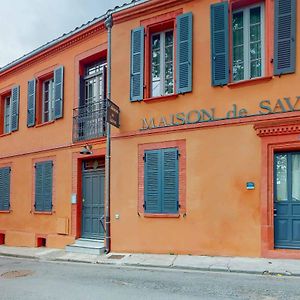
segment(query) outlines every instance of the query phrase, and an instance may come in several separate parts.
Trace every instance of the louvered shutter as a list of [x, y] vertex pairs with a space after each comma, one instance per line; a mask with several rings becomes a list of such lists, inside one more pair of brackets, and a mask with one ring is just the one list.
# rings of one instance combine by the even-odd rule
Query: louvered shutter
[[296, 66], [296, 0], [275, 0], [275, 15], [274, 22], [275, 26], [274, 49], [274, 74], [278, 75], [290, 73], [294, 73]]
[[193, 41], [193, 17], [192, 13], [185, 13], [177, 17], [177, 34], [176, 57], [176, 92], [179, 94], [190, 92], [192, 91], [192, 74], [193, 70], [192, 66], [192, 62], [193, 54], [192, 56]]
[[131, 31], [131, 63], [130, 86], [130, 101], [139, 101], [143, 99], [144, 81], [144, 27], [140, 27], [135, 29]]
[[31, 127], [35, 125], [35, 116], [36, 98], [36, 81], [37, 80], [33, 79], [29, 81], [28, 80], [28, 85], [27, 112], [27, 127]]
[[161, 213], [161, 150], [153, 150], [151, 151], [145, 151], [145, 168], [144, 181], [145, 179], [144, 188], [145, 195], [144, 198], [144, 205], [146, 213]]
[[12, 131], [16, 131], [18, 130], [19, 122], [19, 111], [20, 93], [20, 86], [15, 86], [12, 88], [11, 95], [12, 102], [11, 107], [11, 129]]
[[179, 199], [178, 192], [178, 149], [162, 149], [162, 213], [177, 213], [179, 207], [178, 203]]
[[63, 107], [64, 99], [63, 101], [64, 95], [63, 96], [64, 86], [64, 69], [62, 65], [54, 70], [54, 111], [55, 119], [58, 119], [63, 117]]
[[229, 39], [228, 35], [229, 29], [228, 21], [229, 17], [228, 8], [228, 2], [223, 2], [211, 5], [211, 55], [212, 77], [212, 86], [219, 86], [226, 85], [229, 81]]
[[10, 208], [10, 167], [5, 167], [0, 169], [0, 211], [8, 211]]
[[45, 162], [37, 163], [35, 166], [35, 210], [38, 211], [51, 211], [52, 209], [52, 196], [53, 174], [53, 162], [51, 161], [47, 161]]

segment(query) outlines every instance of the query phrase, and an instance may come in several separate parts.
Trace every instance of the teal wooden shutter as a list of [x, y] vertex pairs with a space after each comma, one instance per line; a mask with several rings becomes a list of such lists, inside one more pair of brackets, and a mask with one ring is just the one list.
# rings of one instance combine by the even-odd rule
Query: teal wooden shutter
[[140, 27], [135, 29], [131, 31], [131, 63], [130, 86], [130, 101], [139, 101], [143, 99], [144, 81], [144, 27]]
[[160, 213], [161, 211], [161, 154], [161, 150], [152, 150], [147, 152], [146, 150], [144, 159], [145, 159], [144, 187], [144, 207], [146, 213]]
[[36, 94], [36, 81], [37, 80], [33, 79], [29, 81], [28, 82], [27, 108], [27, 127], [31, 127], [35, 125], [35, 120]]
[[64, 84], [64, 69], [62, 65], [54, 70], [54, 109], [55, 119], [58, 119], [63, 117], [63, 106], [64, 100], [63, 101], [64, 94], [63, 96]]
[[223, 2], [211, 5], [211, 57], [212, 79], [212, 86], [219, 86], [226, 85], [229, 81], [229, 27], [228, 23], [229, 18], [228, 7], [228, 2]]
[[275, 0], [275, 15], [274, 22], [275, 26], [274, 49], [274, 74], [278, 75], [290, 73], [294, 73], [296, 66], [296, 0]]
[[15, 86], [12, 88], [11, 95], [12, 102], [11, 111], [11, 129], [12, 131], [16, 131], [18, 130], [19, 122], [19, 111], [20, 93], [20, 86]]
[[193, 50], [193, 16], [191, 12], [177, 16], [177, 34], [176, 57], [176, 90], [177, 94], [187, 93], [192, 91], [192, 74], [193, 70], [192, 66]]
[[10, 174], [11, 170], [10, 167], [5, 167], [0, 169], [0, 211], [8, 211], [10, 208]]
[[36, 163], [35, 168], [35, 210], [38, 211], [51, 211], [52, 209], [52, 197], [53, 175], [53, 162], [51, 161], [45, 161], [47, 162]]
[[162, 152], [162, 213], [177, 213], [179, 206], [179, 200], [178, 181], [179, 177], [178, 170], [178, 150], [173, 148], [169, 149], [163, 149]]

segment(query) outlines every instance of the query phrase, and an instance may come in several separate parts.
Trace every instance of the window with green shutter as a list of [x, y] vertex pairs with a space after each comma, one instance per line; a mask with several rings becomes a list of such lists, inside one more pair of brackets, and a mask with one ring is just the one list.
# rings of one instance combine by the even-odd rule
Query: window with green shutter
[[0, 168], [0, 211], [9, 211], [10, 207], [10, 180], [11, 168], [9, 167], [2, 167], [4, 168]]
[[145, 213], [158, 214], [176, 214], [179, 210], [179, 166], [178, 162], [179, 158], [179, 153], [177, 148], [166, 148], [168, 149], [147, 150], [144, 154], [144, 209]]
[[53, 194], [52, 196], [53, 186], [53, 161], [42, 161], [44, 162], [39, 162], [35, 164], [35, 202], [34, 206], [36, 211], [43, 212], [48, 212], [52, 211], [53, 203], [52, 205], [52, 200]]

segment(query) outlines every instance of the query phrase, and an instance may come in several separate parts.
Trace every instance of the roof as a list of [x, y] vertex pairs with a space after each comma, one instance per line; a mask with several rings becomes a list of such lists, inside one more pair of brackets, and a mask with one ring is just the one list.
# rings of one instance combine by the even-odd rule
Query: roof
[[128, 3], [124, 3], [123, 5], [114, 7], [114, 8], [108, 10], [106, 13], [83, 24], [51, 41], [26, 54], [19, 58], [2, 67], [2, 69], [0, 66], [0, 73], [9, 69], [13, 67], [22, 62], [23, 62], [37, 54], [61, 42], [75, 34], [86, 29], [87, 28], [95, 24], [104, 20], [110, 15], [115, 13], [135, 6], [143, 3], [151, 0], [132, 0], [132, 1]]

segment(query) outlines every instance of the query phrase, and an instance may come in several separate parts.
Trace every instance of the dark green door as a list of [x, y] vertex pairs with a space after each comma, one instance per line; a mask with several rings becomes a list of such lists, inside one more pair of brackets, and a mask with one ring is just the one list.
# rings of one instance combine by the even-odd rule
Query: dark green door
[[275, 248], [296, 249], [300, 249], [300, 153], [296, 152], [292, 152], [288, 153], [276, 153], [275, 158], [274, 177], [275, 181], [274, 190], [274, 234]]
[[99, 169], [95, 170], [89, 170], [83, 171], [82, 182], [82, 237], [85, 238], [96, 239], [100, 239], [104, 238], [104, 230], [101, 221], [103, 221], [104, 209], [104, 169]]

